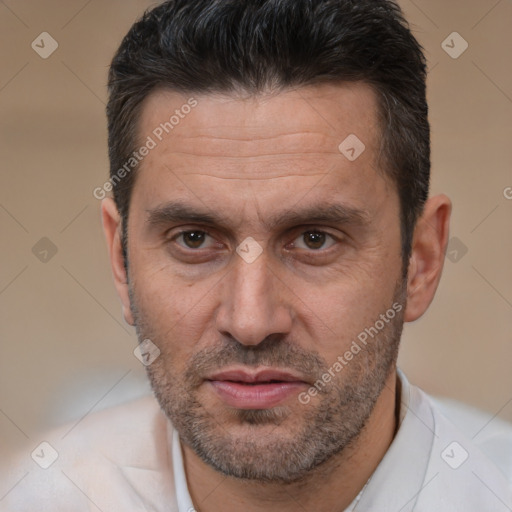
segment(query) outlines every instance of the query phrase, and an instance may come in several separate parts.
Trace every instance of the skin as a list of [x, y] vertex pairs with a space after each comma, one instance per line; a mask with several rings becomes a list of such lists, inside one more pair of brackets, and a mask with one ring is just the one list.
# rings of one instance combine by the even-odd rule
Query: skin
[[[299, 503], [304, 510], [343, 511], [363, 487], [388, 449], [396, 429], [396, 352], [403, 322], [419, 319], [431, 303], [441, 275], [448, 236], [451, 203], [445, 195], [430, 197], [416, 227], [406, 283], [401, 281], [402, 273], [399, 203], [396, 188], [379, 166], [380, 137], [375, 93], [369, 86], [358, 83], [307, 87], [298, 90], [254, 96], [196, 95], [198, 106], [148, 154], [138, 170], [130, 206], [128, 229], [129, 275], [123, 266], [120, 219], [113, 200], [103, 200], [102, 215], [114, 276], [126, 321], [136, 327], [141, 340], [149, 337], [162, 351], [148, 372], [157, 397], [180, 434], [189, 489], [197, 511], [296, 511]], [[209, 370], [239, 367], [244, 360], [252, 369], [272, 366], [295, 371], [304, 379], [304, 386], [278, 406], [264, 411], [235, 410], [225, 404], [203, 379]], [[307, 406], [298, 402], [298, 391], [305, 391], [349, 348], [352, 341], [398, 301], [404, 309], [382, 332], [376, 341], [356, 356]], [[334, 431], [347, 434], [321, 463], [293, 471], [286, 464], [298, 446], [319, 450], [324, 444], [318, 428], [307, 430], [328, 410]], [[171, 91], [156, 91], [145, 102], [140, 122], [141, 141], [189, 98]], [[318, 221], [310, 217], [285, 224], [270, 225], [269, 220], [285, 212], [316, 209], [332, 203], [360, 213], [359, 220]], [[223, 220], [212, 225], [190, 220], [150, 222], [159, 207], [178, 200], [194, 209], [217, 215]], [[338, 151], [338, 145], [350, 134], [356, 134], [367, 148], [353, 163]], [[249, 265], [235, 251], [248, 236], [256, 239], [263, 253]], [[194, 444], [192, 410], [200, 420], [197, 437], [210, 448], [219, 447], [216, 460], [207, 460]], [[206, 231], [209, 235], [199, 248], [186, 246], [192, 239], [178, 236], [180, 231]], [[238, 466], [261, 472], [249, 479], [226, 475], [226, 468]], [[313, 230], [328, 234], [317, 247], [307, 233]], [[355, 397], [360, 389], [360, 401], [342, 407], [343, 398]]]

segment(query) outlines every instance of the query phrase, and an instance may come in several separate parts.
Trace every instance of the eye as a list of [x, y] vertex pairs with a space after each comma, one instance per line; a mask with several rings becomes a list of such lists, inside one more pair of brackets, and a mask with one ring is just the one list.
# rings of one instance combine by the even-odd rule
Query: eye
[[209, 238], [213, 243], [213, 238], [205, 232], [200, 230], [192, 230], [188, 231], [183, 231], [178, 234], [174, 238], [179, 245], [187, 249], [196, 249], [207, 248], [208, 246], [205, 247], [205, 243]]
[[301, 233], [301, 235], [294, 240], [293, 245], [295, 248], [317, 251], [323, 249], [327, 249], [336, 243], [333, 237], [327, 233], [317, 230], [312, 230]]

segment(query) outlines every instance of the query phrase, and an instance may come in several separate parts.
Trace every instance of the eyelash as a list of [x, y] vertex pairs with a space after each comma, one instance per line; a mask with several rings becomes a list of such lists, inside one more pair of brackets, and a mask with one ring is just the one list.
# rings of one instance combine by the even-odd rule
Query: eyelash
[[[340, 239], [330, 233], [320, 229], [313, 228], [301, 232], [294, 238], [292, 242], [303, 236], [308, 233], [312, 233], [324, 235], [332, 240], [334, 242], [326, 249], [309, 249], [298, 248], [301, 250], [306, 251], [312, 253], [320, 253], [325, 252], [336, 243], [341, 241]], [[186, 234], [193, 233], [200, 233], [205, 235], [213, 239], [214, 237], [207, 231], [203, 229], [188, 229], [186, 230], [181, 230], [177, 233], [171, 237], [170, 241], [175, 242], [181, 237]], [[178, 243], [178, 244], [182, 250], [194, 252], [198, 252], [202, 250], [202, 248], [194, 249]]]

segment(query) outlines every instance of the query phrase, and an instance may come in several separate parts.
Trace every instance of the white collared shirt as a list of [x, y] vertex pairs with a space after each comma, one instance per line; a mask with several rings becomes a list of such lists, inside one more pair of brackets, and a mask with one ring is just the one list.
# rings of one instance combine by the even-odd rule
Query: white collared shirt
[[[135, 402], [90, 415], [70, 430], [68, 426], [48, 434], [44, 439], [56, 451], [52, 453], [45, 445], [31, 457], [33, 446], [12, 461], [0, 461], [0, 512], [7, 512], [160, 512], [192, 512], [196, 510], [189, 494], [183, 463], [179, 437], [152, 396]], [[360, 496], [346, 510], [358, 512], [512, 512], [512, 426], [497, 419], [489, 420], [483, 413], [438, 403], [413, 385], [399, 372], [401, 395], [399, 428], [391, 445]], [[462, 420], [463, 428], [457, 428], [442, 414], [441, 409]], [[481, 426], [472, 440], [467, 434], [471, 422]], [[58, 457], [46, 470], [39, 466], [54, 458], [57, 452]]]

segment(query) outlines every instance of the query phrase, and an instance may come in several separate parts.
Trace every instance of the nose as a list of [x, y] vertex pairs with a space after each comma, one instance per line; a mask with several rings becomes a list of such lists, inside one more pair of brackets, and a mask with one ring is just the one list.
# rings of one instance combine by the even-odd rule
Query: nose
[[237, 256], [233, 267], [223, 281], [220, 296], [221, 303], [218, 310], [216, 322], [216, 327], [221, 334], [233, 338], [243, 345], [250, 346], [258, 345], [269, 336], [278, 334], [283, 335], [289, 333], [292, 325], [291, 303], [287, 300], [288, 290], [282, 281], [270, 267], [264, 252], [253, 263], [248, 263], [241, 258]]

